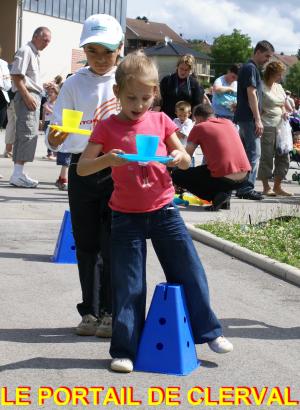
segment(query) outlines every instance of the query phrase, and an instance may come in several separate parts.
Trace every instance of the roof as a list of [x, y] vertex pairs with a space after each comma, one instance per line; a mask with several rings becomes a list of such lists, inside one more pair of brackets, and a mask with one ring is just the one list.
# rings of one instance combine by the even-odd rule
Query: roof
[[189, 46], [191, 47], [196, 46], [199, 51], [204, 53], [205, 54], [210, 54], [212, 50], [212, 45], [207, 43], [206, 41], [202, 40], [188, 40]]
[[290, 67], [297, 63], [299, 61], [297, 57], [298, 56], [293, 55], [275, 54], [274, 52], [274, 57], [275, 57], [287, 66]]
[[165, 37], [169, 37], [174, 43], [187, 44], [186, 40], [185, 40], [168, 26], [166, 24], [148, 21], [142, 19], [138, 19], [126, 18], [126, 28], [132, 32], [138, 39], [145, 40], [160, 42], [164, 41]]
[[146, 48], [144, 49], [144, 53], [148, 56], [183, 56], [187, 54], [192, 54], [195, 58], [209, 60], [213, 60], [213, 58], [201, 52], [194, 50], [191, 48], [185, 45], [168, 42], [167, 44], [163, 43], [157, 45], [152, 47]]

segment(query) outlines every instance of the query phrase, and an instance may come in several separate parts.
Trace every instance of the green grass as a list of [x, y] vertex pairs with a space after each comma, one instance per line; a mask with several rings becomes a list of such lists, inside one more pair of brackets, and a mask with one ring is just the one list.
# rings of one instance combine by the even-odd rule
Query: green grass
[[238, 224], [221, 222], [217, 222], [206, 224], [197, 225], [197, 227], [210, 232], [215, 235], [224, 239], [231, 241], [260, 254], [266, 255], [278, 261], [300, 268], [300, 217], [292, 216], [282, 216], [271, 220], [254, 225], [246, 224]]

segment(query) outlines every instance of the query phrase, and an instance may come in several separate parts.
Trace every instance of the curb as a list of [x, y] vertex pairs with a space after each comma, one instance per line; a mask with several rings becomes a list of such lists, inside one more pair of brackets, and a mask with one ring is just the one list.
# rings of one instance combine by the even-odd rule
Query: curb
[[186, 223], [186, 226], [193, 239], [233, 256], [241, 260], [257, 267], [280, 278], [298, 286], [300, 286], [300, 270], [287, 264], [279, 262], [267, 256], [259, 254], [247, 249], [227, 240], [222, 239], [208, 232], [201, 229], [195, 228], [192, 224]]

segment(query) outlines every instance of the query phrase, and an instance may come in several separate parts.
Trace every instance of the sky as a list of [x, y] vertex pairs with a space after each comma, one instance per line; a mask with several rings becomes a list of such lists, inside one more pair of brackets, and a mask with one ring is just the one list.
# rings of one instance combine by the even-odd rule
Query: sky
[[127, 0], [127, 17], [133, 18], [146, 16], [151, 21], [165, 23], [178, 33], [182, 33], [184, 39], [200, 39], [212, 43], [215, 38], [222, 34], [231, 34], [234, 28], [240, 30], [242, 34], [248, 34], [254, 46], [257, 41], [265, 39], [273, 43], [276, 53], [296, 54], [300, 46], [300, 0], [294, 0], [149, 0]]

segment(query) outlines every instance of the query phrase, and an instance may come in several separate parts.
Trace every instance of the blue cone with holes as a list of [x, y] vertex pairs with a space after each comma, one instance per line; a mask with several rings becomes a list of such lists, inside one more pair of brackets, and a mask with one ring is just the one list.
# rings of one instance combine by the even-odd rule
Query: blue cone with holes
[[59, 234], [56, 245], [53, 257], [52, 256], [52, 261], [56, 263], [69, 264], [76, 264], [77, 262], [75, 243], [73, 235], [72, 228], [70, 213], [69, 211], [65, 211]]
[[197, 359], [195, 346], [183, 289], [182, 285], [164, 283], [157, 285], [155, 290], [145, 324], [139, 346], [138, 352], [134, 366], [134, 370], [140, 371], [179, 375], [187, 375], [200, 365], [200, 361]]

